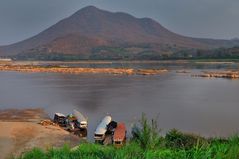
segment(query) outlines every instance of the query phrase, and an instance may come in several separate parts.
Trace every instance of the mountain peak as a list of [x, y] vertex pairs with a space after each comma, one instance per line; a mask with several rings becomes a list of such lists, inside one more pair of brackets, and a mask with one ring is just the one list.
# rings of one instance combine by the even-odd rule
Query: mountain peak
[[87, 6], [77, 11], [75, 14], [76, 15], [84, 13], [86, 14], [91, 13], [96, 13], [102, 11], [102, 10], [94, 6]]
[[98, 10], [100, 10], [100, 9], [94, 6], [90, 5], [91, 6], [87, 6], [79, 10], [89, 11]]

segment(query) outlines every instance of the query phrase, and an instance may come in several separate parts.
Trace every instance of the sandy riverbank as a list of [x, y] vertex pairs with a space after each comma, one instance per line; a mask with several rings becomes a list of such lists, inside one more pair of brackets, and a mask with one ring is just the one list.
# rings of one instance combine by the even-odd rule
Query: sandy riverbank
[[46, 149], [50, 147], [58, 147], [63, 145], [67, 143], [72, 146], [78, 145], [80, 140], [78, 137], [73, 135], [57, 126], [43, 126], [38, 123], [43, 120], [48, 118], [44, 111], [40, 109], [29, 109], [21, 110], [11, 109], [9, 110], [0, 110], [0, 129], [1, 127], [0, 136], [0, 159], [6, 158], [12, 155], [19, 155], [23, 152], [35, 147]]
[[55, 66], [45, 67], [41, 66], [25, 65], [3, 65], [1, 66], [0, 67], [0, 71], [9, 71], [26, 72], [37, 73], [42, 72], [61, 73], [79, 74], [86, 73], [92, 73], [97, 74], [95, 73], [108, 74], [116, 74], [135, 75], [135, 74], [142, 75], [154, 75], [164, 73], [168, 71], [165, 69], [143, 69], [117, 68], [89, 68], [69, 67], [61, 67]]
[[237, 71], [233, 71], [230, 70], [226, 71], [204, 71], [200, 74], [195, 74], [191, 76], [193, 77], [197, 77], [212, 78], [219, 78], [234, 79], [239, 79], [239, 72]]

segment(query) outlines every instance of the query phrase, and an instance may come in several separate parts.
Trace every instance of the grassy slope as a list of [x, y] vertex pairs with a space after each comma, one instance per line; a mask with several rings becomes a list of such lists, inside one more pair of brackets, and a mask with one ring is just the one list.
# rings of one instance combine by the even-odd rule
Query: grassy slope
[[93, 144], [81, 144], [77, 150], [71, 151], [69, 147], [66, 146], [60, 149], [51, 149], [45, 152], [39, 149], [33, 149], [32, 151], [28, 152], [18, 159], [82, 159], [88, 159], [86, 158], [93, 159], [113, 159], [111, 158], [118, 159], [150, 159], [154, 158], [165, 159], [205, 159], [209, 158], [222, 159], [235, 159], [239, 158], [239, 137], [230, 139], [227, 143], [223, 143], [219, 141], [215, 141], [215, 143], [203, 146], [198, 146], [196, 145], [189, 149], [179, 148], [174, 148], [160, 147], [153, 149], [144, 149], [137, 143], [133, 142], [129, 143], [125, 146], [119, 149], [109, 146], [104, 146]]

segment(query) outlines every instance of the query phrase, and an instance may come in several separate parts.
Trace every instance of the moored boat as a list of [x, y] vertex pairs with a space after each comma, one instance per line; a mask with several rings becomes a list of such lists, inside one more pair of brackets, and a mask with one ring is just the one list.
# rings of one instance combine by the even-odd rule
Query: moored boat
[[85, 118], [83, 114], [76, 110], [73, 110], [73, 114], [77, 120], [77, 126], [82, 129], [87, 129], [88, 125], [87, 119]]
[[117, 147], [119, 147], [123, 145], [126, 141], [126, 133], [127, 133], [125, 124], [123, 123], [118, 123], [116, 128], [114, 132], [113, 139], [113, 144]]
[[112, 117], [111, 116], [107, 116], [103, 118], [100, 123], [97, 127], [95, 131], [95, 135], [94, 136], [95, 142], [103, 142], [105, 138], [105, 135], [107, 131], [107, 125], [112, 121]]

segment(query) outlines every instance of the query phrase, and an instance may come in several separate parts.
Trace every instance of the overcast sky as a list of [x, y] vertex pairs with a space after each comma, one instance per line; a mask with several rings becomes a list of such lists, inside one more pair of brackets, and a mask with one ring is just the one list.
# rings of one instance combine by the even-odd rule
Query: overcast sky
[[99, 8], [111, 11], [121, 11], [129, 13], [137, 17], [149, 17], [154, 19], [170, 30], [177, 33], [188, 36], [197, 37], [214, 38], [227, 39], [239, 37], [239, 0], [0, 0], [0, 45], [8, 44], [23, 40], [34, 35], [56, 23], [60, 20], [67, 17], [82, 8], [89, 5], [93, 5]]

